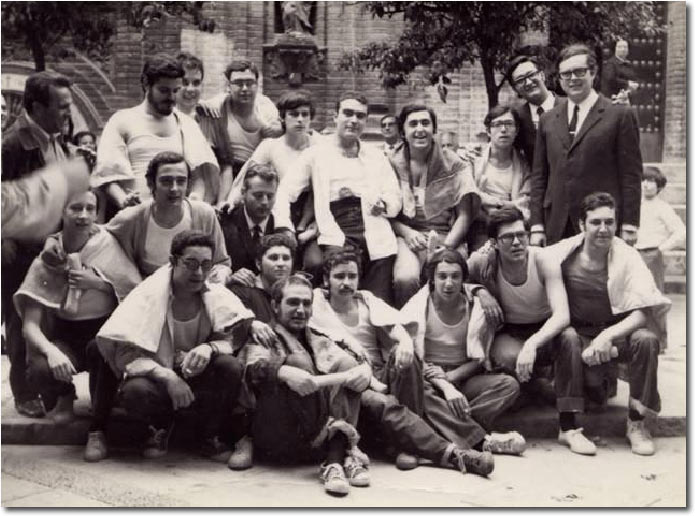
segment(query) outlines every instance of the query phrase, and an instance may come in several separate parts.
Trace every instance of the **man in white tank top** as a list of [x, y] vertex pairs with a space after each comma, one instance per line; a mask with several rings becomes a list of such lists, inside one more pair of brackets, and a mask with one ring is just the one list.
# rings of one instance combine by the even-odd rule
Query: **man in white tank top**
[[170, 56], [160, 54], [147, 59], [141, 77], [145, 98], [139, 105], [117, 111], [109, 120], [104, 128], [97, 154], [97, 164], [91, 179], [93, 187], [103, 187], [117, 209], [137, 204], [151, 197], [145, 176], [148, 165], [154, 156], [163, 151], [176, 152], [183, 155], [192, 171], [191, 199], [211, 201], [217, 190], [219, 178], [219, 168], [217, 160], [196, 122], [190, 117], [175, 109], [177, 92], [181, 89], [184, 72], [182, 65]]

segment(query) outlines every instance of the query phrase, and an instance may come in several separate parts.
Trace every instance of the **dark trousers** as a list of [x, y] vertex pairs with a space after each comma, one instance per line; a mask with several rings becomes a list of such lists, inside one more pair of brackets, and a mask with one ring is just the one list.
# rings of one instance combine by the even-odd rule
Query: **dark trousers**
[[[99, 330], [107, 318], [103, 318], [81, 321], [70, 321], [57, 318], [51, 335], [51, 340], [56, 347], [67, 356], [77, 372], [91, 370], [95, 367], [89, 363], [94, 357], [93, 347], [96, 346], [94, 339]], [[64, 382], [56, 379], [51, 370], [46, 356], [34, 350], [30, 350], [29, 355], [27, 375], [29, 380], [40, 392], [46, 410], [50, 411], [55, 407], [58, 397], [69, 396], [75, 398], [75, 388], [73, 382]], [[95, 380], [90, 374], [90, 394], [94, 393]]]
[[[184, 379], [196, 397], [190, 409], [198, 412], [200, 419], [200, 426], [203, 438], [218, 437], [221, 427], [229, 421], [236, 403], [242, 379], [243, 367], [240, 361], [232, 355], [216, 355], [210, 362], [204, 371], [195, 377]], [[156, 428], [165, 428], [171, 425], [175, 414], [172, 402], [165, 385], [146, 377], [132, 377], [124, 381], [121, 387], [120, 396], [122, 404], [128, 413]]]
[[14, 402], [21, 403], [38, 398], [39, 392], [27, 379], [27, 363], [26, 344], [22, 332], [22, 324], [21, 320], [16, 312], [12, 298], [21, 285], [32, 262], [40, 249], [30, 245], [17, 244], [17, 251], [12, 264], [2, 264], [2, 273], [0, 277], [1, 284], [2, 314], [5, 324], [7, 354], [10, 362], [9, 380]]
[[[330, 203], [330, 209], [338, 225], [345, 236], [345, 246], [352, 245], [360, 255], [362, 264], [362, 274], [359, 289], [368, 290], [388, 303], [393, 305], [393, 271], [396, 255], [374, 260], [370, 259], [366, 243], [364, 223], [360, 199], [355, 196]], [[342, 249], [329, 246], [324, 246], [324, 263], [329, 254]]]
[[[263, 457], [278, 463], [316, 462], [325, 458], [330, 442], [318, 447], [312, 446], [313, 441], [317, 438], [326, 425], [333, 410], [331, 400], [339, 402], [340, 392], [345, 389], [322, 389], [305, 396], [301, 396], [282, 383], [276, 381], [260, 383], [255, 389], [256, 405], [253, 415], [251, 432], [255, 449]], [[285, 364], [305, 370], [313, 374], [318, 373], [313, 365], [298, 355], [289, 355], [285, 360]], [[343, 453], [347, 442], [341, 439]]]
[[[552, 364], [554, 368], [554, 385], [557, 407], [560, 412], [572, 412], [583, 411], [584, 406], [583, 389], [583, 370], [584, 366], [581, 355], [582, 350], [566, 339], [561, 339], [559, 336], [537, 350], [532, 376], [537, 376], [538, 370]], [[492, 346], [493, 364], [509, 374], [515, 374], [517, 357], [526, 339], [538, 330], [542, 323], [528, 325], [508, 324], [496, 336]]]
[[[659, 343], [658, 339], [650, 330], [638, 329], [627, 338], [612, 342], [618, 351], [618, 356], [609, 362], [594, 366], [588, 366], [581, 362], [583, 372], [572, 381], [581, 384], [585, 395], [597, 403], [605, 403], [610, 395], [609, 380], [615, 376], [615, 370], [619, 362], [627, 363], [630, 397], [628, 406], [643, 415], [649, 412], [658, 413], [661, 408], [657, 382]], [[569, 327], [561, 333], [559, 340], [566, 348], [571, 346], [571, 354], [579, 357], [581, 361], [581, 352], [591, 344], [592, 337], [581, 334], [574, 327]], [[558, 410], [577, 412], [583, 411], [583, 397], [580, 406], [562, 409], [558, 404]]]
[[472, 418], [458, 419], [449, 410], [445, 400], [438, 396], [433, 387], [423, 379], [421, 361], [415, 357], [409, 368], [398, 369], [395, 365], [395, 357], [392, 351], [385, 368], [375, 374], [388, 385], [390, 394], [384, 394], [369, 390], [362, 393], [361, 428], [373, 428], [384, 434], [389, 442], [398, 446], [400, 450], [437, 462], [442, 461], [452, 443], [463, 449], [469, 449], [484, 439], [485, 431]]

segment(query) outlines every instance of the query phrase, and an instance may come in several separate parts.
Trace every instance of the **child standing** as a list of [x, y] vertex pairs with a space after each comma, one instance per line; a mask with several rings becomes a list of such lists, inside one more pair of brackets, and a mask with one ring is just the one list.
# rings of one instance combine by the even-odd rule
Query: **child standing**
[[686, 228], [684, 223], [669, 204], [658, 197], [659, 192], [663, 190], [667, 182], [666, 178], [658, 168], [653, 166], [646, 166], [643, 172], [641, 210], [640, 224], [637, 242], [635, 246], [639, 251], [654, 277], [658, 288], [663, 292], [665, 283], [665, 267], [663, 254], [673, 249], [685, 247]]

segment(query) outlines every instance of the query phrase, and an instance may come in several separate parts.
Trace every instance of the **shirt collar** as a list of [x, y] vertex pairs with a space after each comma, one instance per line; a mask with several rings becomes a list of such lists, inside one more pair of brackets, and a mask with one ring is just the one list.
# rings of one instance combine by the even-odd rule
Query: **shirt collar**
[[[598, 93], [592, 88], [589, 94], [583, 101], [578, 104], [580, 112], [587, 113], [593, 106], [598, 99]], [[572, 114], [575, 104], [568, 97], [568, 113]]]
[[266, 228], [269, 220], [269, 216], [264, 219], [264, 220], [257, 224], [250, 218], [248, 214], [245, 205], [243, 209], [245, 218], [247, 222], [249, 230], [251, 230], [257, 225], [261, 227], [262, 236], [266, 234]]

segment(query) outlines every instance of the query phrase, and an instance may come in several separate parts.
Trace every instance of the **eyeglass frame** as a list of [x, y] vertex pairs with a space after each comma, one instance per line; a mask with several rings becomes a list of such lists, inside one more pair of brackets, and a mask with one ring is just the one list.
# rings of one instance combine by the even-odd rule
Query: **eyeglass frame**
[[530, 232], [525, 230], [523, 231], [514, 232], [510, 233], [506, 233], [503, 235], [499, 235], [495, 238], [499, 241], [507, 246], [513, 244], [514, 240], [518, 239], [520, 243], [529, 242]]
[[527, 74], [515, 80], [512, 80], [512, 86], [516, 88], [523, 86], [526, 82], [526, 81], [538, 76], [543, 71], [538, 69], [533, 72]]
[[588, 66], [584, 67], [580, 67], [568, 70], [562, 72], [558, 72], [558, 76], [563, 80], [571, 80], [573, 76], [580, 79], [585, 77], [588, 71], [594, 71], [591, 67]]
[[516, 121], [512, 120], [502, 120], [500, 121], [493, 121], [489, 123], [489, 127], [492, 128], [500, 128], [504, 127], [508, 129], [513, 129], [517, 127], [517, 125]]
[[[208, 273], [214, 267], [215, 263], [211, 260], [207, 260], [199, 261], [194, 258], [185, 258], [179, 257], [177, 261], [183, 264], [186, 269], [191, 272], [196, 272], [200, 268], [204, 273]], [[192, 267], [193, 262], [196, 264]]]

